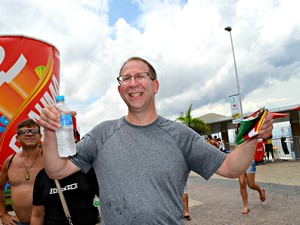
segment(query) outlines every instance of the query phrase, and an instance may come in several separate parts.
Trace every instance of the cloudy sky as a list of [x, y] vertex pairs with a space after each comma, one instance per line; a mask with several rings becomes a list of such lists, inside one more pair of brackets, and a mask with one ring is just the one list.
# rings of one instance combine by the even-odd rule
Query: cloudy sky
[[60, 52], [61, 76], [60, 93], [65, 95], [70, 108], [77, 111], [81, 134], [85, 134], [96, 124], [104, 120], [118, 118], [127, 113], [127, 109], [118, 94], [116, 77], [123, 62], [131, 56], [140, 56], [150, 61], [157, 70], [160, 88], [156, 98], [158, 113], [170, 119], [175, 119], [193, 103], [192, 117], [196, 117], [209, 113], [215, 113], [230, 116], [229, 96], [237, 93], [237, 86], [229, 32], [223, 30], [227, 26], [231, 26], [244, 113], [256, 111], [261, 105], [271, 109], [292, 105], [300, 104], [300, 19], [299, 14], [300, 2], [292, 0], [125, 0], [0, 0], [0, 34], [21, 34], [41, 39], [51, 43], [57, 47]]

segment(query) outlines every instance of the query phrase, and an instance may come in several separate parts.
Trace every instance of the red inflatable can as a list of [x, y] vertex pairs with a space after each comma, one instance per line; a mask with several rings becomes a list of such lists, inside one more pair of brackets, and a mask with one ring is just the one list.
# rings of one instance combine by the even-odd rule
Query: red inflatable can
[[16, 141], [17, 125], [22, 121], [28, 118], [38, 120], [41, 110], [48, 105], [55, 102], [55, 96], [59, 94], [60, 72], [60, 67], [59, 52], [56, 47], [44, 41], [35, 38], [19, 35], [0, 35], [0, 170], [6, 158], [13, 153], [21, 151], [21, 147]]

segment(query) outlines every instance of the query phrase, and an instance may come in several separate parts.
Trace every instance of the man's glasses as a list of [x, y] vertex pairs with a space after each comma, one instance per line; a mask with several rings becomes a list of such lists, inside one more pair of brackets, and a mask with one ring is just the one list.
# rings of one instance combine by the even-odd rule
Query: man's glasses
[[152, 80], [155, 80], [151, 74], [147, 72], [139, 72], [141, 73], [137, 73], [132, 76], [130, 75], [119, 75], [121, 76], [117, 77], [117, 81], [118, 81], [120, 85], [125, 84], [129, 84], [134, 76], [135, 81], [140, 82], [144, 80], [149, 76]]
[[38, 129], [25, 129], [27, 130], [22, 130], [18, 132], [19, 137], [21, 135], [29, 135], [30, 133], [34, 135], [36, 134], [40, 134], [40, 130]]

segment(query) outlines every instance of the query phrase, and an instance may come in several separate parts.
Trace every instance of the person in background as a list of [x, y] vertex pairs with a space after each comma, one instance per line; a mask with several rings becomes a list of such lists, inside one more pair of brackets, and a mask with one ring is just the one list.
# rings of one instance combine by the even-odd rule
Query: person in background
[[219, 147], [219, 143], [217, 139], [218, 139], [216, 135], [214, 135], [213, 139], [215, 142], [217, 146], [218, 149]]
[[[24, 225], [29, 224], [32, 208], [32, 195], [34, 182], [37, 174], [43, 167], [43, 163], [40, 146], [42, 136], [40, 130], [40, 125], [35, 121], [31, 119], [26, 119], [17, 126], [17, 134], [16, 138], [22, 147], [22, 151], [10, 156], [5, 161], [0, 176], [0, 217], [3, 225], [15, 224]], [[5, 203], [4, 188], [7, 181], [11, 186], [11, 199], [14, 212], [16, 216], [8, 214]]]
[[[235, 148], [231, 153], [227, 155], [205, 141], [203, 137], [187, 126], [165, 118], [157, 114], [155, 103], [155, 97], [159, 89], [159, 84], [156, 72], [152, 65], [144, 59], [139, 57], [131, 57], [123, 65], [120, 70], [117, 79], [119, 83], [118, 91], [128, 108], [128, 114], [121, 118], [100, 123], [84, 136], [80, 142], [76, 145], [77, 151], [76, 155], [61, 159], [58, 154], [55, 130], [60, 127], [59, 118], [59, 112], [53, 104], [43, 108], [39, 122], [44, 128], [44, 161], [47, 174], [53, 179], [61, 179], [81, 170], [86, 172], [93, 166], [99, 183], [101, 208], [101, 221], [105, 224], [119, 225], [124, 224], [136, 225], [151, 224], [161, 224], [184, 225], [182, 196], [190, 171], [194, 171], [207, 180], [215, 173], [228, 178], [237, 178], [248, 168], [253, 157], [258, 138], [265, 138], [271, 134], [273, 127], [273, 119], [270, 113], [266, 116], [260, 134], [246, 141]], [[77, 112], [71, 112], [74, 116]]]
[[249, 211], [248, 195], [247, 190], [247, 184], [250, 189], [255, 190], [259, 193], [259, 197], [261, 202], [263, 202], [266, 200], [266, 196], [265, 189], [263, 189], [255, 182], [255, 178], [256, 168], [255, 160], [252, 160], [251, 164], [245, 173], [240, 176], [239, 178], [240, 192], [243, 202], [244, 206], [241, 212], [243, 213], [241, 214], [247, 214]]
[[188, 189], [188, 188], [186, 183], [182, 197], [184, 212], [183, 210], [184, 219], [188, 221], [191, 220], [190, 214], [189, 211], [189, 204]]
[[[98, 183], [93, 166], [86, 174], [81, 171], [79, 171], [69, 176], [58, 181], [62, 189], [71, 217], [73, 225], [97, 225], [100, 220], [100, 210], [98, 206], [93, 205], [94, 200], [98, 198], [99, 192]], [[37, 174], [34, 185], [33, 196], [33, 207], [31, 217], [31, 225], [69, 225], [69, 222], [66, 217], [54, 179], [49, 178], [44, 168]], [[72, 117], [73, 124], [74, 138], [75, 143], [80, 142], [80, 135], [77, 129], [77, 124], [76, 117]], [[41, 152], [43, 152], [43, 143], [41, 146]]]
[[270, 161], [270, 152], [272, 157], [271, 163], [272, 162], [274, 162], [274, 154], [272, 140], [272, 135], [270, 136], [266, 139], [264, 140], [265, 144], [265, 148], [268, 161]]
[[216, 148], [218, 148], [218, 144], [216, 140], [213, 139], [211, 135], [208, 135], [206, 139], [207, 142], [212, 145]]
[[[93, 168], [91, 168], [87, 174], [80, 171], [60, 180], [59, 181], [61, 187], [69, 209], [73, 225], [94, 225], [99, 222], [99, 215], [98, 208], [93, 205], [94, 196], [99, 196], [99, 194], [97, 179]], [[33, 206], [30, 225], [70, 225], [65, 215], [61, 201], [54, 180], [50, 179], [43, 168], [38, 174], [35, 181], [33, 193]]]
[[225, 152], [226, 150], [225, 145], [223, 141], [223, 140], [220, 139], [222, 138], [217, 138], [217, 140], [219, 148], [220, 151]]

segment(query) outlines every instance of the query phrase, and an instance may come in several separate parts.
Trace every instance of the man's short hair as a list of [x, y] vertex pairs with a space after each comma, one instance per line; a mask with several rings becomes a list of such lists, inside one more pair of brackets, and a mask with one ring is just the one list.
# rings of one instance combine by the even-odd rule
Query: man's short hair
[[17, 133], [19, 132], [21, 128], [26, 127], [37, 127], [40, 131], [40, 126], [35, 120], [31, 119], [27, 119], [25, 120], [24, 120], [18, 124], [17, 129]]
[[131, 57], [125, 61], [121, 68], [119, 72], [119, 75], [122, 75], [121, 72], [123, 68], [128, 62], [133, 61], [140, 61], [144, 63], [148, 66], [149, 70], [149, 72], [154, 79], [155, 80], [157, 80], [157, 75], [155, 70], [153, 66], [146, 60], [140, 57], [134, 56], [135, 57]]

